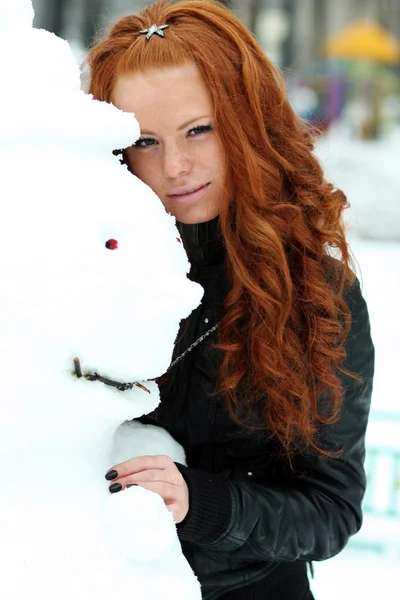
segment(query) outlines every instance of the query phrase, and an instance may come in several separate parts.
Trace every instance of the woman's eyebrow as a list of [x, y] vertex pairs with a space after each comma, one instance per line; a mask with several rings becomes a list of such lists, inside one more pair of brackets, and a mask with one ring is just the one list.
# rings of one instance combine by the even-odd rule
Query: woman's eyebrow
[[[196, 117], [187, 121], [180, 126], [176, 131], [180, 131], [184, 129], [189, 125], [194, 122], [204, 118], [209, 118], [209, 115], [201, 115], [203, 116]], [[145, 129], [141, 130], [141, 135], [151, 135], [155, 136], [157, 134], [149, 130], [143, 130]]]

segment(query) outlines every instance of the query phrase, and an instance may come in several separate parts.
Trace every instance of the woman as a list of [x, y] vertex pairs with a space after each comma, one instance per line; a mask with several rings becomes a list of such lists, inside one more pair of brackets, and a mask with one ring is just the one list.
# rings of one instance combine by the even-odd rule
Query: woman
[[345, 195], [326, 181], [313, 152], [313, 140], [288, 103], [281, 77], [246, 29], [234, 15], [217, 2], [186, 0], [175, 3], [157, 2], [136, 15], [121, 19], [89, 54], [91, 73], [90, 92], [98, 99], [112, 102], [122, 110], [134, 113], [141, 127], [141, 139], [123, 151], [123, 162], [158, 194], [167, 211], [175, 216], [192, 266], [190, 277], [203, 285], [205, 292], [201, 305], [182, 325], [171, 366], [161, 382], [161, 404], [147, 420], [165, 427], [186, 449], [188, 466], [176, 465], [167, 457], [140, 457], [112, 467], [106, 476], [113, 494], [134, 483], [159, 493], [174, 516], [184, 553], [199, 578], [204, 599], [311, 600], [306, 563], [326, 559], [340, 552], [362, 523], [361, 504], [365, 490], [364, 441], [371, 395], [374, 358], [367, 308], [351, 266], [341, 216], [347, 205]]

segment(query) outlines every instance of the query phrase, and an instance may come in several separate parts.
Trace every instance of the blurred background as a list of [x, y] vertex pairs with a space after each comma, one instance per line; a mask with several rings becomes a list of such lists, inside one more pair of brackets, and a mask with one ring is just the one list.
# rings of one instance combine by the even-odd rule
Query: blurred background
[[[315, 577], [312, 583], [316, 600], [353, 600], [355, 596], [375, 599], [385, 589], [385, 598], [399, 598], [397, 577], [400, 572], [400, 406], [396, 370], [400, 368], [400, 322], [397, 315], [400, 293], [400, 178], [398, 174], [400, 161], [400, 0], [227, 0], [225, 4], [229, 5], [255, 34], [266, 54], [280, 67], [287, 82], [288, 95], [297, 114], [310, 122], [317, 134], [316, 153], [325, 167], [327, 177], [346, 193], [351, 206], [345, 217], [351, 246], [357, 263], [357, 270], [369, 308], [376, 351], [376, 378], [367, 443], [366, 461], [368, 488], [364, 504], [364, 526], [339, 556], [315, 565]], [[69, 41], [78, 60], [83, 61], [87, 47], [119, 17], [138, 10], [151, 2], [128, 0], [33, 0], [35, 11], [35, 26], [50, 30]], [[83, 88], [89, 74], [83, 72]]]

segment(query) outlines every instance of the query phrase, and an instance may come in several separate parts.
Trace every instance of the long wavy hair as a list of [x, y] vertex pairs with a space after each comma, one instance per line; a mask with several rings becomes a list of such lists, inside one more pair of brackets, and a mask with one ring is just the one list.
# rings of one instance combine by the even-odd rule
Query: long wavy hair
[[[331, 452], [318, 442], [318, 425], [334, 423], [338, 419], [344, 392], [339, 376], [340, 372], [350, 375], [343, 367], [345, 356], [344, 343], [350, 327], [350, 311], [343, 297], [345, 288], [355, 280], [342, 220], [342, 213], [347, 204], [345, 195], [324, 179], [323, 171], [313, 152], [313, 137], [303, 121], [295, 115], [286, 96], [283, 78], [261, 49], [253, 36], [233, 13], [219, 2], [206, 0], [161, 0], [144, 9], [140, 14], [122, 18], [113, 25], [105, 38], [90, 50], [88, 58], [91, 74], [89, 91], [96, 99], [110, 101], [116, 78], [122, 74], [193, 63], [197, 65], [213, 98], [217, 133], [226, 151], [227, 171], [226, 192], [220, 212], [220, 224], [226, 250], [231, 287], [226, 299], [217, 347], [223, 351], [218, 390], [226, 399], [229, 413], [236, 422], [246, 427], [266, 429], [279, 440], [284, 451], [290, 454], [300, 446], [326, 454]], [[154, 24], [169, 24], [164, 39], [155, 34], [149, 42], [139, 31]], [[245, 415], [252, 415], [254, 408], [262, 416], [261, 427]], [[340, 260], [330, 258], [333, 249]]]

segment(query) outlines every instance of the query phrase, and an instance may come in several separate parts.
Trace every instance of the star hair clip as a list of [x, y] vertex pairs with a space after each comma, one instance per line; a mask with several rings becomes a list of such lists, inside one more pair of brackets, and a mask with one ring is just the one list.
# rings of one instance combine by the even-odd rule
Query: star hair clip
[[169, 24], [166, 24], [159, 26], [157, 24], [153, 24], [150, 28], [146, 29], [139, 30], [140, 35], [141, 34], [147, 34], [145, 39], [149, 40], [155, 33], [162, 37], [165, 37], [163, 30], [167, 28]]

